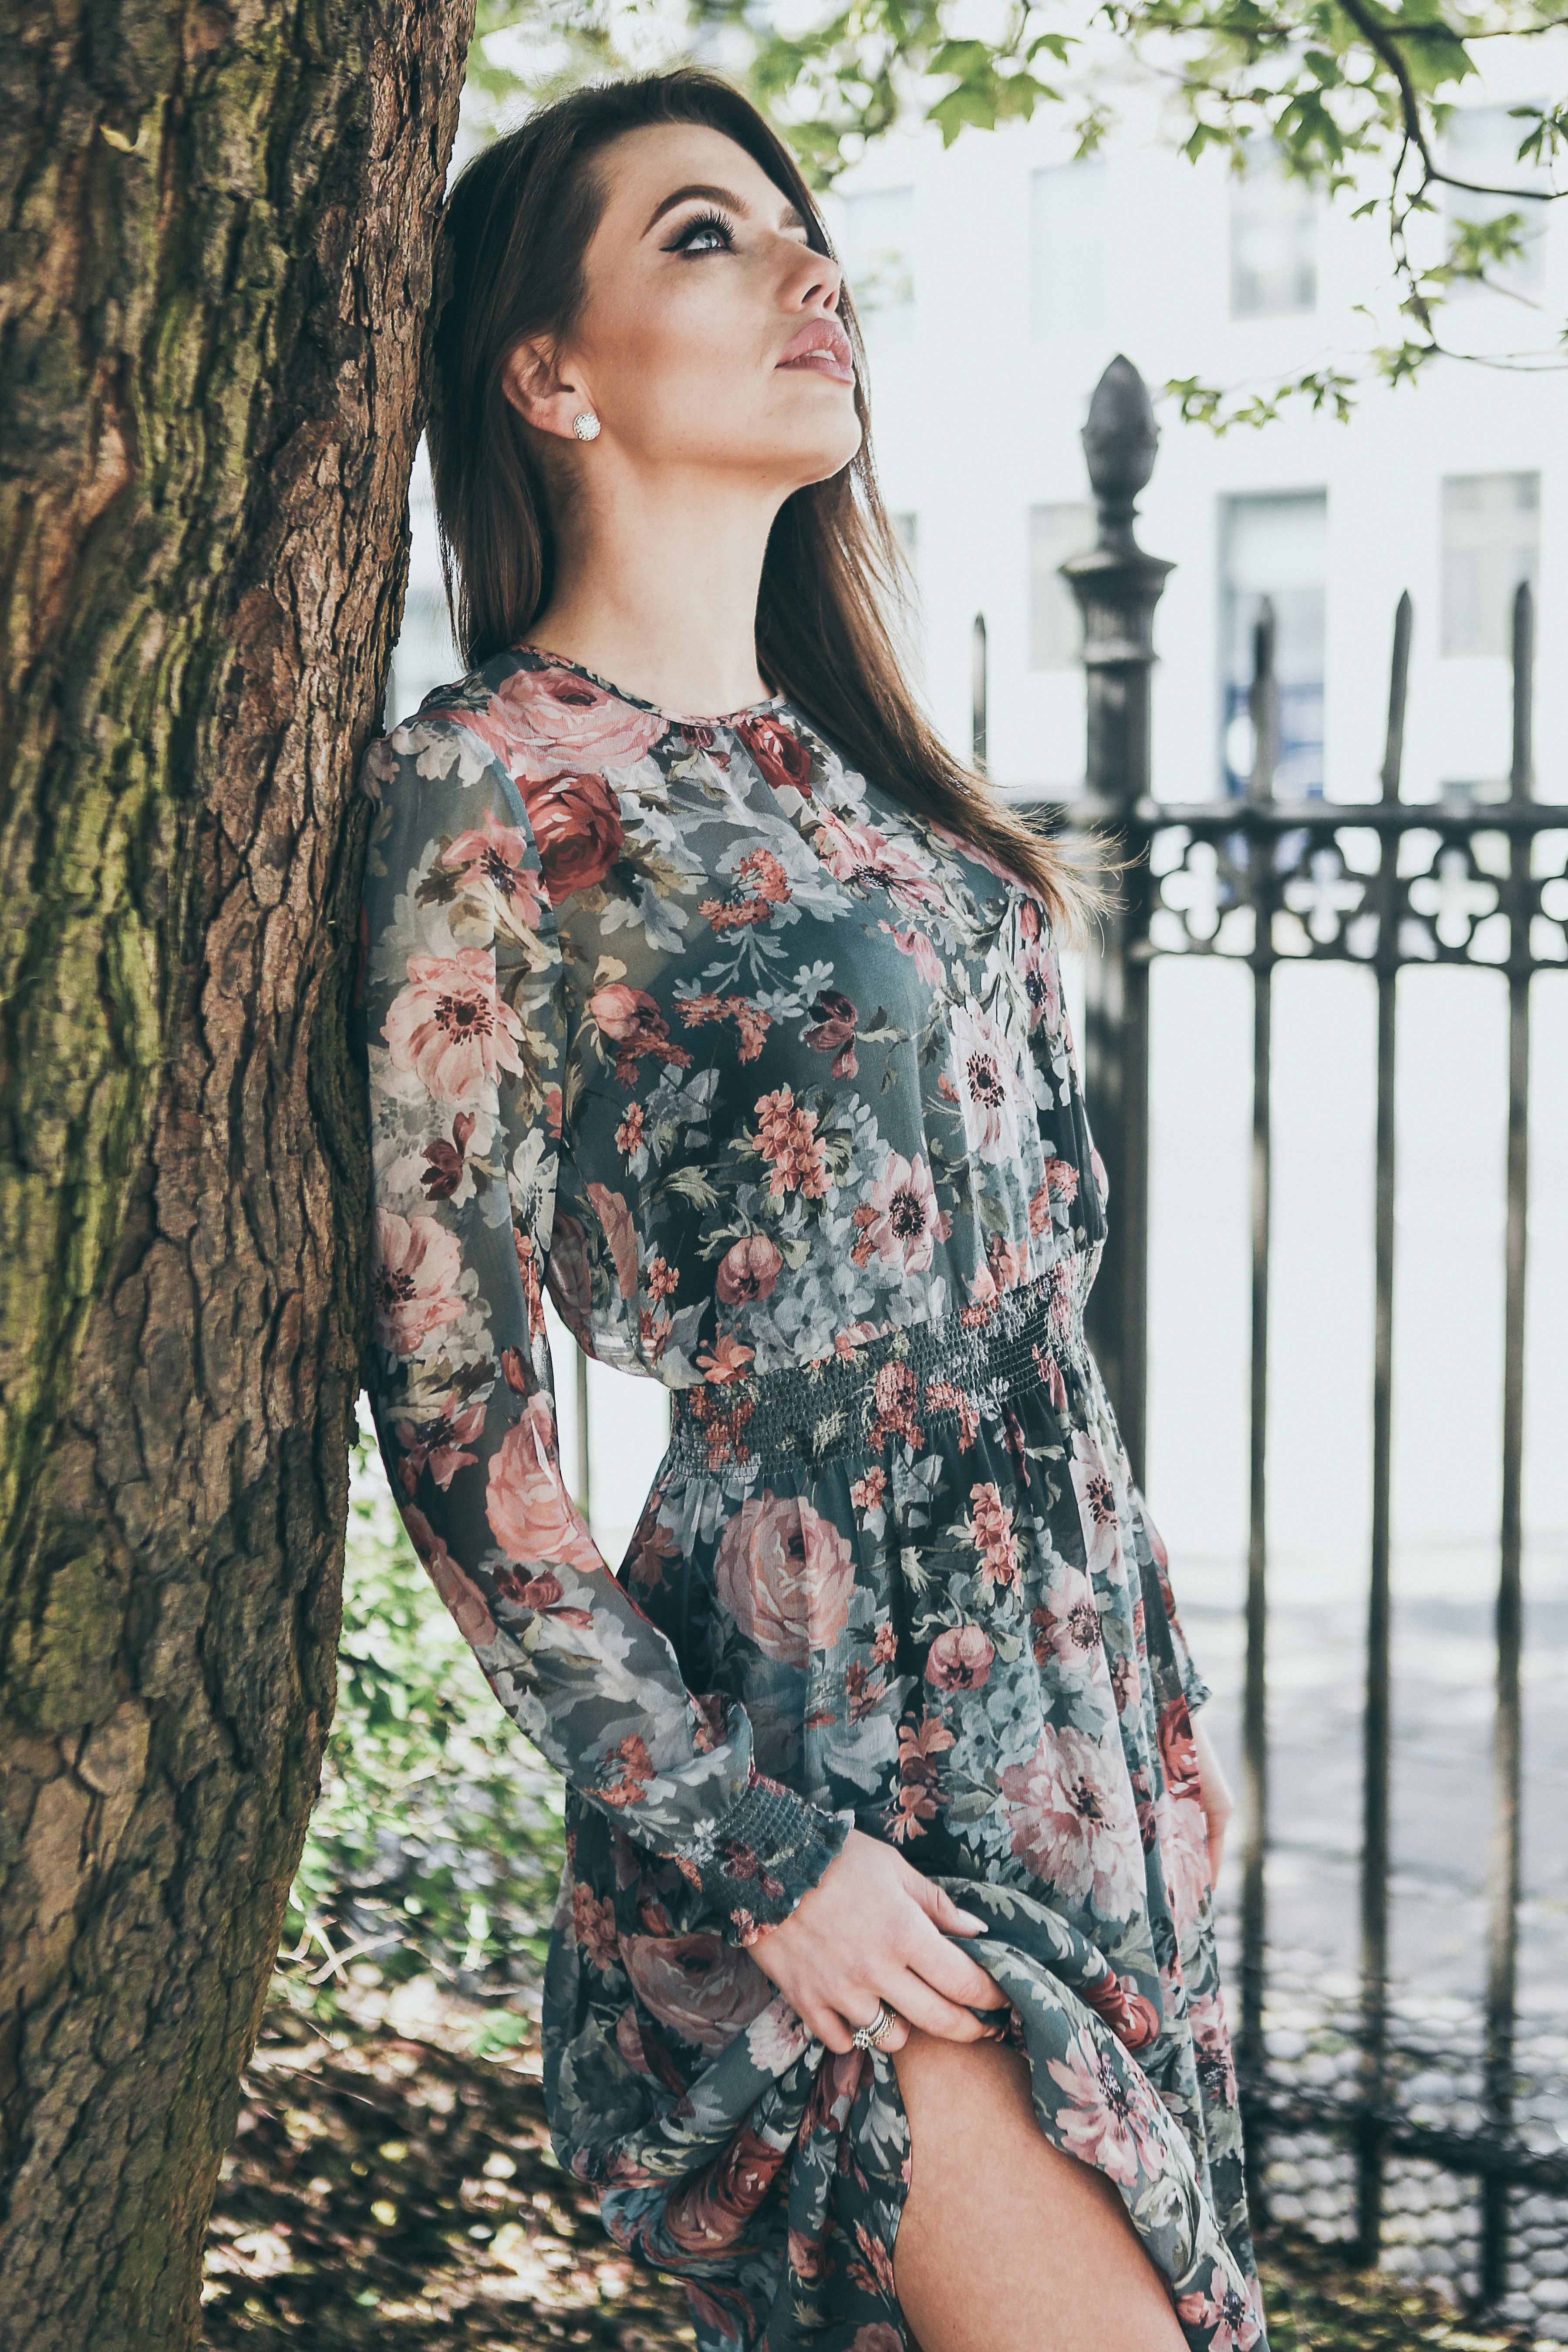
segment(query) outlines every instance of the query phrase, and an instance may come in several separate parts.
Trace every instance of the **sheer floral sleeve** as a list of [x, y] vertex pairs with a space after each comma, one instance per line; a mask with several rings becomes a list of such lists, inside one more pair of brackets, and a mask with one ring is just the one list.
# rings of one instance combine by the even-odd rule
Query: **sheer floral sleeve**
[[506, 1710], [588, 1802], [607, 1811], [635, 1841], [678, 1864], [708, 1922], [737, 1943], [787, 1916], [841, 1848], [849, 1817], [826, 1813], [757, 1772], [746, 1712], [725, 1695], [693, 1696], [683, 1685], [673, 1650], [612, 1575], [570, 1495], [558, 1457], [552, 1371], [542, 1304], [559, 1162], [568, 1022], [563, 955], [526, 809], [516, 787], [473, 732], [435, 713], [375, 742], [365, 761], [363, 788], [376, 804], [364, 892], [362, 1026], [372, 1112], [374, 1336], [369, 1392], [384, 1460], [414, 1546]]

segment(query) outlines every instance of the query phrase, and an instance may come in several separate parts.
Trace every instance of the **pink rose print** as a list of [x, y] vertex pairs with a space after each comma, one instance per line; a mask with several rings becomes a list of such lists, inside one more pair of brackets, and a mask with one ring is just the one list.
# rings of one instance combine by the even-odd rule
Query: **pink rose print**
[[407, 983], [393, 999], [382, 1028], [394, 1068], [415, 1075], [431, 1098], [448, 1111], [473, 1111], [481, 1108], [501, 1069], [521, 1076], [523, 1067], [518, 1050], [524, 1032], [517, 1013], [496, 994], [493, 950], [465, 949], [449, 957], [416, 955], [407, 959]]
[[1116, 1784], [1126, 1777], [1118, 1744], [1113, 1761], [1089, 1734], [1047, 1725], [1028, 1762], [1004, 1769], [1000, 1780], [1007, 1809], [1013, 1851], [1035, 1874], [1073, 1901], [1087, 1904], [1105, 1918], [1127, 1918], [1135, 1906], [1142, 1877], [1142, 1856], [1130, 1795]]
[[1196, 1797], [1173, 1799], [1167, 1789], [1155, 1801], [1160, 1846], [1164, 1862], [1167, 1900], [1179, 1935], [1184, 1937], [1196, 1923], [1211, 1890], [1206, 1823]]
[[694, 1934], [681, 1937], [625, 1936], [620, 1938], [620, 1955], [639, 2000], [649, 2013], [685, 2040], [711, 2053], [722, 2050], [774, 2000], [776, 1990], [746, 1952], [731, 1948], [716, 1934]]
[[928, 934], [916, 929], [901, 929], [881, 919], [878, 928], [889, 932], [900, 950], [913, 959], [918, 975], [929, 987], [940, 986], [945, 976], [945, 970], [937, 949]]
[[1026, 892], [1030, 886], [1012, 868], [1008, 866], [991, 852], [963, 838], [944, 826], [933, 823], [931, 831], [957, 855], [981, 866], [1004, 882]]
[[664, 1063], [681, 1067], [689, 1066], [690, 1055], [669, 1041], [668, 1023], [651, 994], [617, 982], [599, 989], [587, 1000], [586, 1012], [605, 1038], [616, 1048], [615, 1062], [616, 1080], [628, 1087], [637, 1082], [638, 1058], [650, 1054]]
[[835, 1525], [803, 1500], [764, 1493], [745, 1502], [725, 1529], [716, 1560], [718, 1597], [746, 1635], [770, 1660], [804, 1668], [812, 1651], [830, 1650], [845, 1633], [855, 1579], [854, 1552]]
[[589, 1182], [585, 1188], [608, 1241], [615, 1265], [621, 1297], [630, 1298], [637, 1295], [638, 1282], [637, 1234], [625, 1197], [598, 1182]]
[[818, 856], [838, 880], [860, 888], [879, 887], [899, 903], [913, 908], [942, 907], [943, 895], [930, 867], [909, 843], [890, 840], [871, 824], [854, 824], [833, 813], [826, 815], [815, 836]]
[[500, 680], [484, 711], [452, 713], [453, 720], [471, 730], [499, 755], [510, 774], [519, 782], [542, 783], [566, 770], [598, 769], [633, 764], [668, 730], [664, 717], [635, 707], [574, 671], [553, 667], [539, 670], [521, 670]]
[[621, 855], [624, 835], [619, 801], [605, 777], [596, 773], [562, 772], [540, 782], [526, 782], [522, 787], [546, 887], [552, 906], [558, 908], [574, 893], [600, 884]]
[[1228, 2278], [1216, 2263], [1212, 2270], [1208, 2285], [1181, 2297], [1175, 2307], [1184, 2326], [1212, 2329], [1211, 2352], [1250, 2352], [1263, 2333], [1249, 2294]]
[[1017, 1160], [1020, 1148], [1017, 1115], [1021, 1086], [1009, 1045], [1001, 1029], [978, 1003], [971, 1001], [953, 1009], [951, 1024], [956, 1090], [968, 1148], [978, 1159], [992, 1165]]
[[781, 1994], [776, 1996], [746, 2030], [748, 2055], [762, 2073], [783, 2073], [805, 2049], [811, 2038], [799, 2017]]
[[993, 1643], [977, 1625], [966, 1625], [943, 1631], [931, 1644], [925, 1669], [926, 1679], [938, 1689], [968, 1691], [984, 1686], [995, 1654]]
[[371, 1286], [376, 1343], [401, 1358], [415, 1354], [429, 1337], [460, 1318], [466, 1308], [457, 1287], [463, 1270], [458, 1239], [431, 1216], [417, 1213], [410, 1221], [377, 1203], [372, 1223]]
[[1083, 2003], [1103, 2020], [1128, 2048], [1134, 2051], [1150, 2045], [1157, 2038], [1162, 2020], [1156, 2005], [1108, 1969], [1106, 1978], [1079, 1992]]
[[496, 1639], [497, 1627], [484, 1593], [452, 1556], [444, 1539], [435, 1532], [422, 1512], [405, 1504], [401, 1514], [415, 1549], [433, 1585], [461, 1634], [471, 1644], [483, 1647]]
[[478, 869], [478, 877], [488, 886], [513, 930], [537, 932], [540, 917], [539, 876], [524, 863], [529, 854], [528, 837], [523, 828], [502, 825], [490, 810], [485, 810], [481, 828], [466, 831], [449, 843], [442, 860], [449, 868]]
[[788, 785], [804, 792], [809, 781], [812, 756], [806, 744], [793, 732], [761, 713], [740, 716], [734, 722], [734, 730], [770, 785], [777, 788]]
[[[664, 2210], [664, 2227], [673, 2246], [684, 2255], [710, 2259], [715, 2250], [739, 2242], [748, 2221], [767, 2197], [788, 2156], [787, 2143], [780, 2146], [748, 2124], [742, 2126], [729, 2142], [718, 2161], [671, 2192]], [[733, 2327], [726, 2327], [713, 2305], [719, 2325], [712, 2334], [734, 2341]], [[694, 2316], [698, 2314], [700, 2290], [688, 2292]], [[705, 2315], [705, 2331], [714, 2326]]]
[[1122, 2069], [1082, 2030], [1070, 2041], [1064, 2061], [1050, 2061], [1047, 2071], [1068, 2098], [1057, 2118], [1068, 2151], [1105, 2172], [1111, 2180], [1131, 2187], [1142, 2174], [1156, 2174], [1165, 2169], [1167, 2158], [1156, 2118], [1153, 2096], [1139, 2070], [1130, 2063]]
[[1201, 1780], [1190, 1712], [1185, 1697], [1179, 1694], [1162, 1709], [1157, 1727], [1162, 1765], [1166, 1785], [1173, 1797], [1201, 1799]]
[[719, 1265], [716, 1286], [719, 1298], [726, 1307], [767, 1299], [773, 1292], [784, 1261], [775, 1244], [764, 1235], [752, 1235], [732, 1244]]
[[568, 1564], [586, 1573], [596, 1573], [603, 1564], [589, 1531], [567, 1495], [556, 1464], [553, 1409], [548, 1392], [537, 1390], [489, 1462], [485, 1513], [496, 1542], [519, 1564], [550, 1561]]
[[852, 1219], [858, 1234], [850, 1254], [855, 1264], [864, 1266], [873, 1251], [882, 1262], [900, 1265], [906, 1273], [923, 1272], [931, 1265], [935, 1242], [947, 1240], [952, 1229], [952, 1218], [939, 1208], [931, 1175], [920, 1155], [910, 1162], [891, 1150], [866, 1199], [857, 1204]]

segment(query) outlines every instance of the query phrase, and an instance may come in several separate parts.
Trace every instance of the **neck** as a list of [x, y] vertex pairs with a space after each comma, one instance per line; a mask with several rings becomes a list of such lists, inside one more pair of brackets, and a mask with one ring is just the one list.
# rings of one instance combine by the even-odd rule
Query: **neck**
[[752, 483], [715, 484], [712, 474], [662, 473], [657, 483], [612, 479], [605, 467], [592, 492], [583, 491], [580, 471], [556, 534], [555, 578], [550, 601], [527, 631], [531, 643], [570, 660], [662, 709], [689, 717], [721, 716], [761, 700], [772, 690], [757, 670], [754, 617], [768, 534], [780, 502], [778, 490]]

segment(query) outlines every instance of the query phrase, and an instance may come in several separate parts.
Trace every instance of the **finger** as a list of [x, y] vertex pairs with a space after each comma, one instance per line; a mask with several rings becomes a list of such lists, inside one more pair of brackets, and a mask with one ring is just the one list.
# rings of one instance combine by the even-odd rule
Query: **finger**
[[854, 2047], [851, 2029], [837, 2012], [830, 2009], [817, 2009], [814, 2006], [810, 2013], [801, 2012], [810, 2033], [837, 2055], [847, 2055]]
[[990, 1975], [969, 1956], [923, 1921], [900, 1950], [905, 1965], [938, 1993], [966, 2007], [993, 2008], [1005, 2005], [1007, 1998]]
[[896, 2009], [889, 1999], [884, 2005], [892, 2016], [892, 2021], [879, 2040], [873, 2047], [886, 2054], [891, 2054], [904, 2048], [910, 2038], [911, 2028], [910, 2022]]
[[985, 2037], [987, 2030], [967, 2009], [944, 2000], [919, 1977], [907, 1972], [891, 1988], [886, 1998], [910, 2026], [951, 2042], [972, 2042]]
[[906, 1883], [910, 1893], [936, 1927], [944, 1933], [968, 1936], [985, 1931], [987, 1923], [976, 1915], [961, 1909], [945, 1892], [910, 1867]]

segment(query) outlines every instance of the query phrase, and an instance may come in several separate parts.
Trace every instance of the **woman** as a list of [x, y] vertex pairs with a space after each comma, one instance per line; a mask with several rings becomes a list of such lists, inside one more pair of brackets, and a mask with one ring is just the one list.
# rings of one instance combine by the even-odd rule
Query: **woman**
[[[596, 2184], [615, 2238], [689, 2284], [700, 2346], [922, 2352], [1247, 2352], [1264, 2343], [1210, 1911], [1226, 1801], [1188, 1711], [1203, 1696], [1081, 1325], [1105, 1227], [1053, 943], [1075, 895], [1056, 852], [935, 743], [900, 677], [879, 608], [897, 560], [870, 467], [854, 316], [811, 198], [783, 145], [727, 84], [688, 72], [576, 93], [470, 165], [449, 202], [432, 452], [449, 585], [470, 675], [371, 750], [364, 1007], [374, 1121], [374, 1412], [410, 1536], [506, 1708], [568, 1777], [567, 1860], [545, 1985], [545, 2088], [561, 2161]], [[613, 1575], [573, 1504], [558, 1461], [544, 1289], [586, 1349], [671, 1389], [673, 1433], [626, 1557]]]

